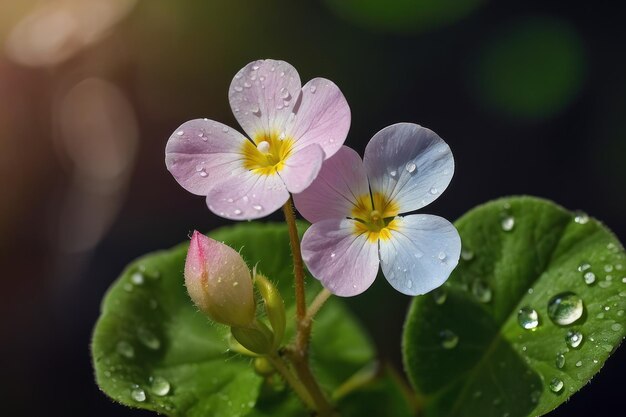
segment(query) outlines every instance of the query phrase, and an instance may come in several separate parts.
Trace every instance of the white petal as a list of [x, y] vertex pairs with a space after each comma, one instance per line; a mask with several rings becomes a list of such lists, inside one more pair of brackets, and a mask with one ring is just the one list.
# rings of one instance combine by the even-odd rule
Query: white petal
[[391, 231], [391, 239], [379, 239], [381, 267], [386, 278], [395, 289], [402, 293], [409, 295], [417, 295], [424, 294], [442, 285], [456, 266], [458, 262], [461, 249], [461, 240], [455, 227], [449, 221], [437, 216], [420, 214], [403, 217], [397, 217], [394, 221], [395, 230]]
[[452, 153], [448, 145], [435, 133], [428, 129], [412, 123], [399, 123], [387, 127], [375, 134], [366, 147], [364, 161], [373, 194], [379, 192], [388, 199], [398, 204], [400, 213], [404, 213], [422, 208], [436, 199], [448, 187], [454, 172], [454, 161]]

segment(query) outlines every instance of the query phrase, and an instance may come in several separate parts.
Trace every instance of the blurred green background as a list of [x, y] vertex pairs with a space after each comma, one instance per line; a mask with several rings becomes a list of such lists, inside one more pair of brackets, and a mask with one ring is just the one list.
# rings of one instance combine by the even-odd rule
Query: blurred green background
[[[436, 131], [450, 144], [456, 158], [456, 175], [445, 195], [423, 211], [455, 219], [475, 205], [503, 195], [531, 194], [550, 198], [570, 209], [581, 209], [605, 222], [623, 241], [626, 236], [626, 200], [622, 195], [626, 181], [626, 58], [624, 52], [626, 7], [617, 3], [601, 6], [586, 2], [501, 2], [482, 0], [326, 0], [322, 1], [254, 0], [4, 0], [0, 5], [0, 254], [3, 287], [0, 293], [0, 403], [6, 416], [67, 415], [150, 415], [113, 404], [94, 385], [87, 346], [103, 293], [127, 262], [146, 252], [173, 246], [195, 229], [208, 230], [228, 223], [208, 213], [203, 200], [180, 189], [164, 167], [164, 147], [169, 134], [185, 120], [204, 116], [237, 127], [227, 101], [227, 88], [236, 71], [255, 58], [285, 59], [297, 68], [303, 81], [319, 75], [333, 80], [343, 91], [352, 109], [352, 125], [347, 143], [361, 153], [370, 137], [380, 129], [399, 120], [419, 123]], [[364, 295], [348, 301], [377, 339], [382, 357], [399, 365], [401, 326], [409, 299], [395, 292], [381, 279]], [[593, 382], [551, 416], [597, 416], [597, 404], [620, 410], [626, 357], [622, 347]]]

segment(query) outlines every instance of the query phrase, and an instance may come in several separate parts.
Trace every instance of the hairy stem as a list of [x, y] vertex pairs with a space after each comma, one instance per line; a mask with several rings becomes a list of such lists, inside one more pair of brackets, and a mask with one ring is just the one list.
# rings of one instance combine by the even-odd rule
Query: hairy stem
[[306, 387], [302, 384], [298, 378], [296, 378], [282, 358], [277, 355], [267, 355], [267, 359], [277, 371], [285, 380], [298, 396], [309, 408], [315, 410], [317, 409], [316, 405]]
[[293, 263], [295, 283], [296, 315], [298, 329], [300, 323], [304, 318], [306, 314], [306, 306], [304, 286], [304, 269], [295, 215], [291, 197], [283, 207], [283, 210], [288, 227]]

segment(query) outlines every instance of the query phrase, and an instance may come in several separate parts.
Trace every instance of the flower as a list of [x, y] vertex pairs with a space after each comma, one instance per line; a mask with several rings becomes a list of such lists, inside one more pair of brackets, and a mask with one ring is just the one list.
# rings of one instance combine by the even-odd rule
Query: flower
[[226, 245], [209, 238], [194, 230], [187, 255], [184, 273], [187, 290], [192, 300], [200, 310], [217, 322], [231, 326], [244, 327], [249, 326], [255, 318], [255, 305], [251, 274], [245, 262], [237, 251]]
[[443, 284], [458, 262], [461, 246], [460, 238], [456, 229], [450, 222], [438, 216], [419, 214], [403, 216], [398, 214], [418, 210], [435, 200], [450, 183], [454, 169], [454, 160], [449, 146], [434, 132], [415, 124], [400, 123], [386, 127], [373, 136], [366, 148], [363, 161], [354, 150], [344, 146], [333, 157], [326, 161], [318, 177], [307, 190], [294, 196], [296, 207], [304, 217], [312, 223], [302, 239], [303, 258], [309, 270], [328, 289], [338, 296], [353, 296], [364, 292], [374, 281], [380, 265], [386, 278], [395, 289], [407, 295], [423, 294]]
[[195, 194], [206, 196], [209, 209], [223, 218], [238, 220], [249, 220], [269, 215], [287, 202], [290, 193], [298, 193], [308, 187], [317, 175], [325, 158], [329, 158], [341, 148], [350, 126], [350, 110], [344, 96], [336, 85], [327, 79], [314, 78], [302, 87], [298, 73], [291, 65], [283, 61], [267, 59], [252, 62], [236, 73], [229, 90], [229, 100], [236, 119], [250, 139], [225, 125], [206, 119], [191, 120], [180, 126], [171, 136], [166, 147], [166, 166], [182, 187]]

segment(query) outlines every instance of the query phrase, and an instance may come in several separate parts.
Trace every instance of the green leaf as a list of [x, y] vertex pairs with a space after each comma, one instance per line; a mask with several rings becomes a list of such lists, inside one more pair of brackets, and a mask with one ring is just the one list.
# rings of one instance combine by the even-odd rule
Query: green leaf
[[[228, 328], [212, 323], [194, 307], [184, 287], [183, 273], [187, 243], [169, 250], [148, 255], [131, 264], [109, 290], [102, 304], [102, 313], [94, 330], [92, 352], [97, 383], [108, 396], [125, 405], [152, 410], [171, 416], [205, 417], [246, 415], [255, 407], [260, 391], [264, 393], [260, 400], [271, 391], [254, 372], [249, 358], [228, 351]], [[325, 388], [332, 390], [373, 358], [374, 352], [371, 343], [361, 328], [339, 300], [330, 300], [321, 311], [315, 324], [312, 352], [316, 372]], [[212, 237], [240, 250], [250, 266], [257, 265], [258, 269], [276, 284], [285, 299], [288, 315], [288, 334], [293, 334], [293, 281], [287, 231], [285, 225], [245, 223], [211, 232]], [[309, 279], [309, 297], [313, 297], [319, 287], [315, 280]], [[295, 396], [283, 390], [280, 394], [291, 401]]]
[[[542, 415], [557, 407], [588, 382], [624, 338], [626, 323], [626, 261], [623, 247], [611, 232], [599, 222], [581, 213], [571, 213], [548, 201], [529, 197], [517, 197], [498, 200], [475, 208], [456, 222], [463, 244], [462, 259], [444, 288], [433, 294], [417, 298], [412, 303], [405, 325], [403, 348], [405, 368], [424, 405], [425, 417], [454, 416], [517, 417]], [[568, 325], [557, 325], [548, 314], [548, 305], [553, 296], [572, 291], [583, 300], [584, 312], [578, 320]], [[525, 329], [518, 323], [518, 311], [524, 308], [532, 308], [538, 312], [539, 325], [533, 329]], [[580, 332], [584, 339], [578, 347], [569, 346], [566, 341], [569, 332]], [[595, 282], [587, 285], [583, 275], [589, 272], [595, 274]], [[557, 354], [566, 360], [561, 369], [557, 365]], [[571, 309], [562, 311], [569, 318], [572, 313]]]

